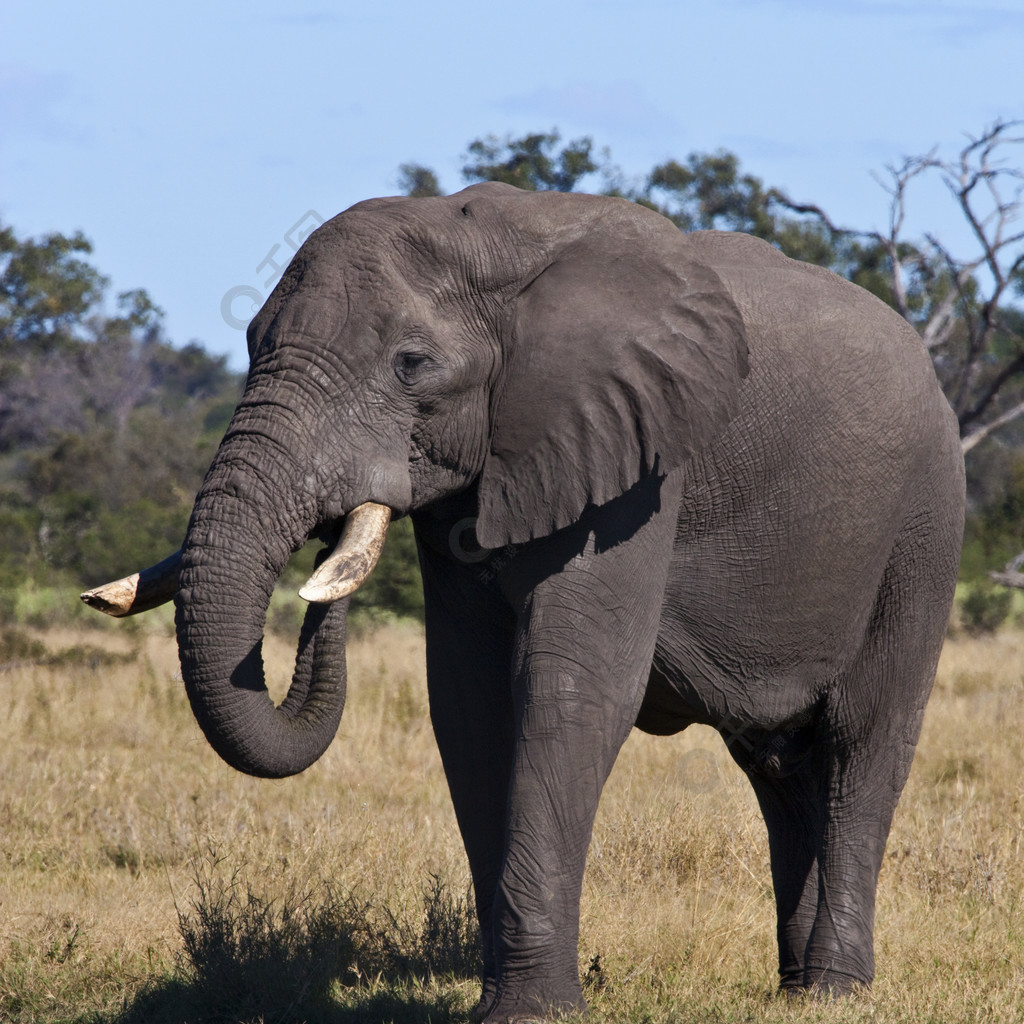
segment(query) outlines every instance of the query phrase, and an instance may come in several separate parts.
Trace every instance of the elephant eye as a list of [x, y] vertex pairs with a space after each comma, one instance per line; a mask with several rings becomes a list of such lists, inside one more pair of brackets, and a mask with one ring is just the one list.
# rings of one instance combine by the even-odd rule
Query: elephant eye
[[404, 385], [411, 385], [416, 383], [433, 364], [432, 358], [423, 353], [411, 351], [397, 353], [395, 357], [393, 364], [395, 374]]

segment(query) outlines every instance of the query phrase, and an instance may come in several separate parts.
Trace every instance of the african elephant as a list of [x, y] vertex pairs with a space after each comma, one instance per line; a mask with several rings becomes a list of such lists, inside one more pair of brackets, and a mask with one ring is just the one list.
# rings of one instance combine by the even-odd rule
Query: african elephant
[[[346, 596], [368, 572], [389, 515], [413, 517], [424, 584], [430, 713], [472, 873], [486, 964], [477, 1020], [514, 1021], [583, 1006], [577, 949], [580, 887], [598, 799], [620, 746], [632, 728], [668, 735], [699, 721], [719, 728], [755, 790], [768, 828], [778, 921], [781, 986], [841, 993], [872, 980], [875, 886], [894, 809], [906, 780], [950, 610], [963, 527], [964, 475], [956, 424], [915, 331], [876, 298], [825, 270], [796, 262], [756, 238], [723, 232], [682, 233], [660, 215], [624, 200], [481, 184], [449, 197], [360, 202], [308, 238], [248, 330], [250, 366], [244, 394], [197, 498], [181, 555], [142, 576], [83, 596], [120, 614], [174, 596], [183, 679], [197, 720], [218, 754], [241, 771], [272, 778], [302, 771], [320, 756], [336, 732], [344, 701]], [[291, 691], [276, 710], [264, 687], [261, 642], [267, 600], [288, 556], [312, 536], [334, 540], [347, 523], [340, 551], [314, 573]]]

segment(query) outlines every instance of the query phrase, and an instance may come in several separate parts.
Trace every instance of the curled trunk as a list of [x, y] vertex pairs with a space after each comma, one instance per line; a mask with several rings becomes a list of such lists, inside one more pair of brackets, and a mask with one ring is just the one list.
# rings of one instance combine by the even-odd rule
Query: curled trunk
[[224, 444], [196, 501], [183, 550], [158, 565], [80, 595], [88, 605], [115, 616], [133, 614], [174, 598], [182, 674], [194, 715], [217, 754], [238, 770], [261, 777], [281, 777], [301, 772], [321, 756], [336, 734], [345, 702], [346, 684], [345, 644], [348, 598], [373, 568], [380, 553], [391, 512], [387, 506], [367, 502], [348, 513], [336, 552], [322, 561], [301, 593], [310, 601], [301, 631], [293, 678], [286, 698], [276, 708], [266, 686], [262, 650], [266, 614], [273, 588], [290, 555], [320, 525], [318, 503], [266, 459], [266, 450], [254, 457], [251, 438], [239, 431]]
[[210, 548], [186, 544], [176, 602], [176, 622], [182, 673], [192, 710], [207, 739], [222, 758], [238, 770], [261, 777], [283, 777], [303, 771], [324, 753], [337, 731], [346, 698], [345, 650], [347, 601], [308, 607], [302, 628], [292, 681], [286, 699], [275, 708], [266, 686], [262, 652], [263, 629], [270, 594], [282, 566], [257, 565], [240, 557], [229, 564], [203, 564]]
[[308, 607], [301, 633], [293, 678], [286, 699], [276, 708], [266, 688], [262, 649], [266, 613], [274, 586], [292, 550], [304, 541], [315, 523], [315, 512], [296, 506], [287, 515], [269, 489], [269, 479], [284, 480], [270, 467], [258, 478], [251, 471], [247, 450], [241, 441], [233, 453], [222, 450], [196, 501], [181, 559], [175, 614], [182, 673], [192, 710], [207, 739], [221, 757], [238, 770], [262, 777], [282, 777], [303, 771], [323, 754], [336, 733], [344, 706], [346, 689], [345, 636], [347, 601]]
[[81, 594], [82, 600], [97, 610], [119, 617], [146, 610], [174, 598], [182, 671], [193, 712], [211, 744], [226, 761], [241, 771], [264, 777], [279, 777], [300, 772], [320, 757], [335, 735], [344, 706], [346, 683], [345, 655], [347, 599], [373, 570], [383, 545], [391, 509], [370, 502], [353, 510], [347, 518], [336, 550], [327, 558], [325, 551], [313, 576], [300, 593], [311, 603], [304, 620], [292, 683], [284, 702], [274, 707], [265, 684], [262, 643], [266, 612], [274, 585], [289, 553], [280, 535], [260, 535], [260, 524], [231, 489], [213, 485], [200, 494], [185, 547], [156, 566]]

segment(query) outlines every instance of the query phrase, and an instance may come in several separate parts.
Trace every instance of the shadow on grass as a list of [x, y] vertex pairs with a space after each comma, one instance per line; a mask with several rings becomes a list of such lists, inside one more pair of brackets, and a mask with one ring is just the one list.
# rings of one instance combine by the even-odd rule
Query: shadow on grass
[[281, 998], [271, 998], [265, 1005], [257, 998], [248, 998], [248, 1012], [240, 1014], [224, 1006], [211, 1006], [196, 987], [181, 981], [173, 980], [143, 992], [118, 1015], [94, 1018], [89, 1024], [301, 1024], [427, 1024], [463, 1024], [468, 1021], [468, 1009], [456, 991], [415, 992], [410, 985], [406, 991], [374, 991], [368, 988], [346, 992], [341, 1002], [324, 1003], [319, 1001], [298, 999], [283, 1008]]
[[384, 904], [336, 895], [327, 884], [304, 890], [293, 887], [268, 900], [237, 872], [225, 877], [215, 853], [195, 863], [195, 893], [178, 913], [182, 947], [172, 976], [147, 985], [121, 1012], [92, 1020], [94, 1024], [364, 1024], [376, 1021], [447, 1024], [468, 1019], [467, 980], [479, 976], [479, 935], [468, 897], [454, 897], [436, 875], [417, 906], [396, 911]]

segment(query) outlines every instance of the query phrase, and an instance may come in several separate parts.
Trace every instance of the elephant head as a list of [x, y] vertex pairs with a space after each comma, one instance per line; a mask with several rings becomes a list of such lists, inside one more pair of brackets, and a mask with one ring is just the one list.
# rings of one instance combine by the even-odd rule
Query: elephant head
[[[650, 474], [663, 474], [696, 453], [734, 417], [748, 354], [739, 310], [714, 271], [688, 255], [683, 234], [657, 214], [620, 199], [522, 191], [489, 183], [443, 198], [370, 200], [341, 213], [309, 236], [248, 330], [250, 368], [244, 393], [195, 503], [181, 556], [122, 584], [119, 596], [106, 587], [82, 597], [119, 614], [174, 596], [183, 677], [195, 715], [214, 748], [232, 765], [251, 774], [276, 777], [301, 771], [321, 755], [336, 731], [344, 701], [344, 597], [370, 569], [388, 515], [414, 515], [449, 495], [476, 490], [478, 542], [489, 548], [541, 538], [576, 521], [587, 507], [610, 501]], [[334, 539], [348, 522], [347, 539], [302, 591], [310, 600], [291, 689], [277, 708], [265, 689], [260, 649], [270, 593], [289, 556], [312, 536]]]

